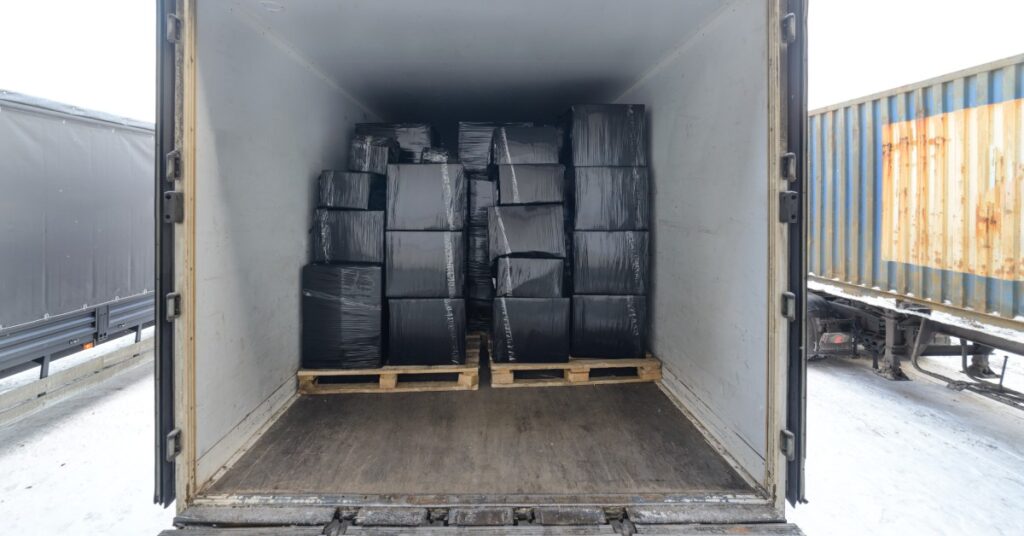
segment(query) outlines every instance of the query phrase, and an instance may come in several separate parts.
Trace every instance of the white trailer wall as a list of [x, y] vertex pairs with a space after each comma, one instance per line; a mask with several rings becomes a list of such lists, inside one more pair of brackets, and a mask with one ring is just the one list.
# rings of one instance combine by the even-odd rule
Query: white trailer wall
[[[383, 120], [477, 120], [482, 113], [537, 108], [551, 114], [579, 101], [644, 103], [649, 107], [654, 188], [652, 345], [665, 364], [666, 384], [746, 473], [764, 484], [768, 437], [768, 401], [775, 372], [770, 370], [771, 314], [778, 314], [770, 279], [768, 7], [773, 3], [756, 0], [533, 2], [497, 4], [512, 25], [474, 2], [305, 2], [274, 11], [248, 2], [199, 2], [197, 49], [195, 357], [196, 484], [203, 485], [294, 394], [299, 345], [299, 273], [307, 258], [313, 179], [320, 169], [345, 165], [348, 136], [355, 122], [379, 119], [347, 94], [380, 107]], [[531, 20], [548, 21], [567, 16], [564, 32], [539, 30]], [[448, 20], [454, 12], [472, 37], [497, 32], [502, 38], [471, 39]], [[419, 92], [401, 90], [406, 79], [418, 85]], [[381, 10], [392, 12], [396, 20], [378, 16]]]
[[712, 20], [617, 100], [621, 102], [644, 103], [649, 110], [653, 186], [652, 351], [663, 361], [668, 384], [749, 474], [759, 480], [764, 474], [768, 372], [766, 307], [768, 278], [768, 95], [766, 3], [761, 0], [739, 0], [726, 4]]
[[197, 483], [204, 484], [295, 391], [295, 374], [299, 365], [300, 269], [307, 261], [314, 183], [319, 170], [345, 165], [348, 139], [355, 122], [376, 119], [276, 36], [226, 2], [199, 2], [197, 47], [196, 174], [195, 238], [196, 260], [195, 376]]

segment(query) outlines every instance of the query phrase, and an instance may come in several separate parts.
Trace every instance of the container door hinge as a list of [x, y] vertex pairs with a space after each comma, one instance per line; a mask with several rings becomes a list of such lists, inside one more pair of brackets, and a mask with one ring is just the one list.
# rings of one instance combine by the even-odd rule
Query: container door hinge
[[184, 219], [183, 195], [181, 191], [172, 191], [163, 192], [163, 219], [164, 223], [182, 223]]
[[176, 292], [173, 292], [166, 295], [165, 300], [165, 320], [168, 322], [172, 322], [181, 315], [181, 299], [180, 294]]
[[789, 182], [795, 181], [797, 177], [797, 161], [796, 154], [792, 152], [787, 152], [781, 156], [781, 170], [782, 178]]
[[796, 452], [795, 435], [790, 431], [785, 429], [780, 431], [780, 450], [785, 455], [788, 462], [794, 461], [796, 457]]
[[182, 26], [182, 19], [173, 13], [168, 13], [166, 17], [166, 38], [168, 42], [176, 44], [180, 42]]
[[782, 293], [782, 314], [788, 321], [792, 322], [796, 320], [796, 295], [792, 292], [787, 292]]
[[167, 462], [172, 463], [174, 462], [175, 458], [181, 451], [181, 434], [180, 429], [176, 428], [167, 434], [165, 448], [165, 458]]
[[168, 182], [172, 182], [180, 177], [181, 171], [181, 155], [180, 150], [175, 149], [165, 155], [165, 178]]
[[793, 13], [788, 13], [783, 16], [781, 21], [782, 39], [785, 44], [790, 44], [796, 41], [797, 37], [797, 32], [796, 15]]
[[790, 224], [798, 223], [799, 219], [800, 199], [799, 193], [795, 191], [785, 191], [780, 193], [779, 218], [780, 222]]

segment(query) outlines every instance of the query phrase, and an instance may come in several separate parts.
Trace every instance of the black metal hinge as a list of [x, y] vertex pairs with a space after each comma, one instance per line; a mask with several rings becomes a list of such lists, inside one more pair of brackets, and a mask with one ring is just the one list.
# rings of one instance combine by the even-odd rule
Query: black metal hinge
[[176, 292], [172, 292], [165, 296], [165, 320], [168, 322], [172, 322], [181, 315], [181, 299], [180, 294]]
[[163, 221], [166, 223], [182, 223], [184, 219], [184, 215], [183, 196], [182, 192], [172, 190], [163, 192]]
[[799, 193], [795, 191], [784, 191], [780, 193], [779, 220], [783, 223], [794, 224], [799, 222], [800, 197]]
[[790, 431], [785, 429], [780, 431], [780, 450], [786, 457], [787, 461], [791, 462], [795, 460], [796, 456], [796, 446], [795, 435]]
[[174, 462], [175, 457], [181, 452], [181, 433], [180, 429], [176, 428], [167, 434], [165, 448], [165, 460], [168, 462]]
[[782, 17], [781, 23], [782, 39], [784, 43], [789, 44], [795, 42], [797, 38], [797, 32], [796, 15], [793, 13], [788, 13]]

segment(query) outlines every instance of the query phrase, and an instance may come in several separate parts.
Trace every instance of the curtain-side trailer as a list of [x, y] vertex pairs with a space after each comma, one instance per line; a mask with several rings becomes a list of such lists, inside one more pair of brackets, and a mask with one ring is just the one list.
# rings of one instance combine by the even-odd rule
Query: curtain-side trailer
[[0, 91], [0, 306], [0, 377], [38, 366], [41, 378], [47, 377], [51, 361], [133, 331], [153, 322], [154, 307], [153, 250], [153, 125], [7, 91]]

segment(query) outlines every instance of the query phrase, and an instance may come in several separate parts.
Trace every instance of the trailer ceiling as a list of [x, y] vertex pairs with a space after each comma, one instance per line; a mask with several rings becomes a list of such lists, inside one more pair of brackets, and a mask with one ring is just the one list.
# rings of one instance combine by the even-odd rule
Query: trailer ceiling
[[723, 6], [719, 0], [516, 0], [467, 1], [463, 0], [359, 0], [337, 1], [309, 0], [238, 0], [243, 15], [280, 45], [298, 55], [321, 74], [383, 119], [429, 121], [488, 119], [548, 119], [573, 103], [615, 100], [698, 31]]

